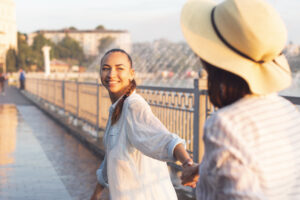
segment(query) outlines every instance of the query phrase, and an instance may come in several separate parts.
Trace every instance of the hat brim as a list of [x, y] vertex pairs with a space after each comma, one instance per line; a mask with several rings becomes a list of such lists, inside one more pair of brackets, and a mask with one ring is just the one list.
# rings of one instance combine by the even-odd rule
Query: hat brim
[[218, 37], [213, 28], [211, 21], [211, 11], [216, 5], [216, 3], [210, 0], [189, 0], [183, 7], [181, 15], [181, 26], [183, 34], [187, 42], [194, 52], [202, 59], [215, 66], [235, 74], [243, 78], [248, 84], [252, 92], [256, 94], [266, 94], [279, 91], [288, 87], [291, 82], [291, 75], [289, 66], [284, 55], [279, 56], [275, 59], [276, 63], [272, 61], [261, 64], [252, 61], [239, 55], [227, 47]]

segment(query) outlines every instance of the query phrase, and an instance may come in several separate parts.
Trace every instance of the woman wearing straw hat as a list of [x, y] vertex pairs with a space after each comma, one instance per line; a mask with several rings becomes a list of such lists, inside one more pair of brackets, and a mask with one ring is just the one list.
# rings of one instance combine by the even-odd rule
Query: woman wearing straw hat
[[204, 132], [205, 154], [199, 167], [184, 167], [182, 178], [183, 184], [190, 184], [199, 173], [199, 178], [196, 191], [197, 199], [205, 200], [210, 199], [214, 200], [223, 199], [300, 199], [300, 178], [299, 174], [300, 158], [300, 115], [295, 106], [285, 99], [277, 95], [277, 92], [288, 87], [291, 82], [291, 73], [285, 56], [281, 53], [286, 43], [286, 30], [284, 24], [276, 11], [263, 0], [226, 0], [221, 3], [217, 4], [210, 0], [189, 0], [183, 8], [181, 18], [181, 25], [183, 33], [189, 45], [200, 58], [208, 74], [208, 91], [211, 102], [220, 109], [211, 115], [206, 122]]

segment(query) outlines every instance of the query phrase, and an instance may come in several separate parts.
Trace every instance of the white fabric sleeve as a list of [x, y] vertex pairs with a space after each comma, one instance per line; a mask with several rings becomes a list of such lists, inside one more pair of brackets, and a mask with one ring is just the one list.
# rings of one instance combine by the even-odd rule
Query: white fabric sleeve
[[[248, 155], [245, 154], [246, 150], [242, 148], [246, 148], [239, 140], [237, 133], [233, 133], [234, 126], [227, 121], [216, 118], [214, 119], [210, 119], [209, 126], [205, 128], [204, 140], [205, 146], [205, 154], [200, 167], [200, 177], [198, 186], [196, 193], [198, 199], [205, 199], [209, 195], [212, 199], [219, 200], [231, 199], [236, 200], [260, 200], [265, 199], [261, 187], [258, 175], [256, 174]], [[210, 187], [210, 189], [206, 188]]]
[[97, 178], [98, 183], [101, 185], [105, 187], [108, 187], [108, 183], [107, 170], [107, 163], [106, 156], [105, 156], [103, 161], [102, 162], [100, 166], [96, 172]]
[[128, 107], [127, 112], [125, 118], [125, 123], [127, 136], [129, 141], [133, 146], [144, 154], [155, 159], [166, 161], [176, 161], [173, 155], [174, 148], [181, 142], [184, 146], [186, 142], [175, 134], [169, 132], [166, 128], [160, 121], [152, 112], [150, 107], [146, 101], [142, 99], [131, 99], [128, 103]]

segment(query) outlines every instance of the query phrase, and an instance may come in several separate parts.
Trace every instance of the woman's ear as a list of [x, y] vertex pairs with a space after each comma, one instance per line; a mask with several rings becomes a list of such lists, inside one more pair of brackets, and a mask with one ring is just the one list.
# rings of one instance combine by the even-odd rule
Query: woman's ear
[[135, 75], [135, 70], [133, 69], [131, 69], [130, 74], [130, 80], [132, 81], [134, 79]]

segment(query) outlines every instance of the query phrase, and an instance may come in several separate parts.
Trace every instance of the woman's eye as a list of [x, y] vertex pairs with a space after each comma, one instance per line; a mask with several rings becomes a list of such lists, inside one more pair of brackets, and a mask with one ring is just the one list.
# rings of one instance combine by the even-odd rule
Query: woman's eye
[[109, 70], [109, 68], [102, 68], [103, 71]]
[[118, 70], [122, 71], [123, 70], [125, 69], [123, 68], [118, 68]]

